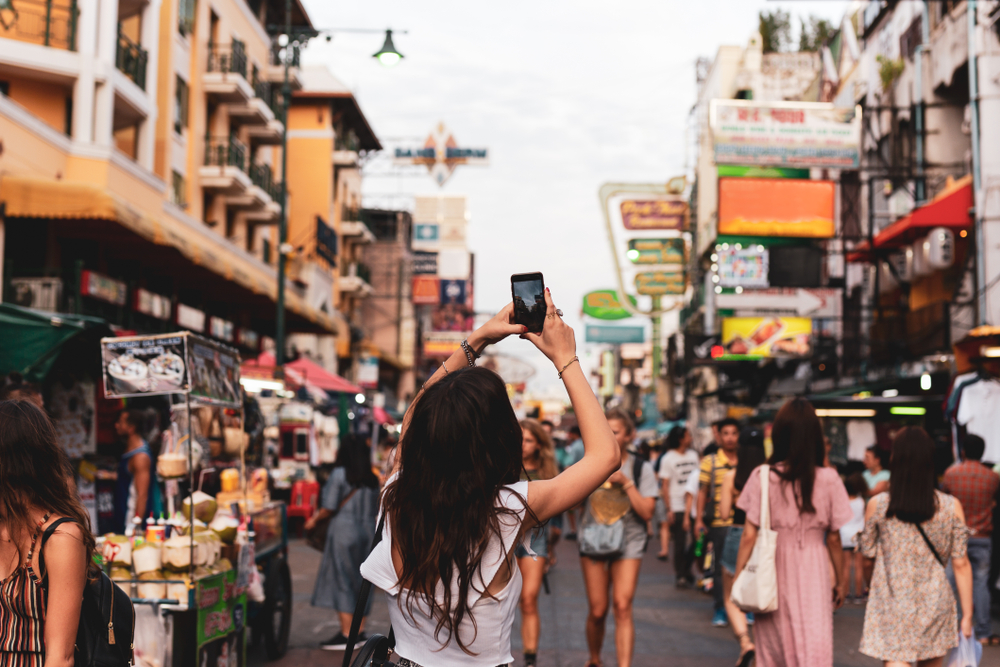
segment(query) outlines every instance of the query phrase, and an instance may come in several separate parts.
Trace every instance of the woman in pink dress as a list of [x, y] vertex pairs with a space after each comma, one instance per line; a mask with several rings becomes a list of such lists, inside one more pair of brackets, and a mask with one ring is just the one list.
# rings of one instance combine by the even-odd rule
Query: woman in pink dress
[[[811, 404], [803, 399], [792, 399], [777, 413], [772, 430], [773, 452], [769, 462], [772, 467], [769, 476], [771, 528], [777, 532], [776, 564], [778, 596], [778, 610], [772, 613], [755, 615], [756, 663], [761, 667], [833, 667], [833, 610], [841, 606], [846, 595], [846, 582], [841, 581], [843, 553], [838, 529], [853, 517], [845, 487], [834, 469], [823, 467], [824, 443], [821, 425]], [[757, 537], [760, 520], [760, 472], [753, 471], [736, 505], [746, 512], [746, 522], [737, 562], [737, 577], [748, 561]], [[831, 560], [837, 581], [831, 583]]]

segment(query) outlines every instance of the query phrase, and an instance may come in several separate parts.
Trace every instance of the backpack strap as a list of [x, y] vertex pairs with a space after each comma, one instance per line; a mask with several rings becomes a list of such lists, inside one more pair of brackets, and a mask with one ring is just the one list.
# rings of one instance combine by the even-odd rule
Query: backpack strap
[[54, 521], [43, 533], [40, 546], [37, 553], [39, 565], [39, 569], [42, 573], [42, 585], [45, 586], [47, 582], [47, 575], [44, 564], [44, 548], [46, 543], [55, 531], [57, 527], [65, 523], [75, 523], [75, 520], [67, 517], [61, 517]]
[[[371, 593], [372, 584], [368, 579], [363, 579], [349, 633], [348, 639], [343, 658], [343, 667], [349, 667], [360, 630], [361, 622], [364, 616], [364, 611]], [[380, 515], [379, 520], [369, 553], [381, 542], [386, 519], [385, 510]], [[390, 624], [388, 639], [388, 648], [390, 652], [395, 646], [394, 632]]]

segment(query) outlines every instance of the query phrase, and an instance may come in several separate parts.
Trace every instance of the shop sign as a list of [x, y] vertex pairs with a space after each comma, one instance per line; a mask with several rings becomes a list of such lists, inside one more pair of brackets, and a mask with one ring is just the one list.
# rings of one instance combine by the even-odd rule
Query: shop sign
[[209, 318], [209, 326], [210, 334], [214, 337], [227, 342], [233, 342], [235, 337], [235, 327], [233, 323], [218, 317], [213, 316]]
[[359, 387], [371, 389], [377, 389], [379, 376], [379, 358], [373, 355], [369, 354], [360, 357], [356, 378]]
[[689, 220], [689, 209], [688, 204], [685, 200], [679, 197], [639, 200], [624, 200], [620, 206], [624, 229], [637, 231], [646, 230], [666, 230], [683, 231], [687, 229]]
[[686, 260], [686, 250], [684, 238], [657, 238], [650, 239], [642, 238], [628, 240], [627, 258], [634, 264], [684, 264]]
[[684, 334], [685, 360], [691, 364], [701, 364], [710, 363], [713, 359], [712, 353], [714, 349], [720, 356], [724, 350], [721, 346], [721, 336], [717, 334], [706, 335], [704, 334]]
[[644, 328], [640, 326], [618, 326], [596, 325], [587, 325], [585, 329], [585, 341], [589, 343], [603, 343], [616, 345], [626, 343], [643, 343], [645, 339], [644, 334]]
[[718, 235], [743, 235], [747, 236], [829, 238], [835, 234], [835, 183], [831, 181], [786, 179], [722, 178], [719, 182]]
[[810, 179], [810, 170], [806, 168], [778, 167], [764, 166], [729, 165], [720, 165], [716, 168], [718, 177], [782, 178], [806, 179]]
[[176, 323], [180, 326], [200, 333], [205, 332], [206, 314], [202, 311], [178, 302], [176, 312]]
[[840, 318], [842, 293], [836, 289], [772, 288], [770, 289], [744, 290], [741, 294], [720, 294], [715, 297], [717, 308], [740, 311], [787, 312], [802, 316], [808, 316], [814, 319], [833, 318]]
[[413, 225], [413, 235], [411, 245], [413, 250], [436, 250], [440, 244], [440, 226], [436, 223], [417, 223]]
[[439, 280], [437, 277], [425, 276], [414, 276], [412, 286], [412, 302], [417, 305], [426, 304], [434, 305], [438, 303], [440, 299], [440, 293]]
[[316, 252], [334, 267], [336, 263], [338, 252], [338, 239], [335, 230], [328, 225], [321, 217], [317, 216], [316, 219], [317, 226], [316, 233]]
[[260, 350], [260, 337], [257, 332], [244, 328], [237, 329], [236, 339], [238, 344], [242, 347], [255, 351]]
[[714, 99], [710, 107], [710, 123], [712, 130], [716, 164], [739, 165], [857, 169], [859, 165], [862, 115], [859, 107], [837, 108], [827, 103], [776, 102], [764, 103], [742, 100]]
[[466, 280], [446, 280], [442, 279], [440, 282], [440, 295], [439, 304], [444, 305], [454, 304], [461, 305], [465, 305], [467, 300], [466, 297]]
[[190, 369], [190, 393], [192, 397], [208, 403], [234, 407], [242, 407], [240, 384], [240, 356], [234, 349], [201, 337], [189, 335], [188, 348], [188, 365]]
[[197, 581], [196, 599], [197, 609], [197, 644], [200, 649], [209, 642], [243, 631], [246, 621], [247, 594], [245, 588], [237, 586], [237, 573], [234, 568], [216, 575], [203, 578]]
[[455, 352], [461, 348], [461, 341], [465, 339], [467, 335], [466, 333], [451, 332], [425, 332], [423, 338], [423, 355], [426, 357], [445, 358], [449, 357]]
[[438, 271], [438, 254], [434, 252], [413, 252], [412, 271], [414, 275], [437, 275]]
[[134, 309], [138, 312], [162, 320], [170, 320], [172, 313], [172, 303], [170, 298], [162, 295], [156, 294], [142, 288], [137, 288], [134, 293]]
[[795, 317], [729, 317], [722, 320], [722, 340], [723, 354], [717, 358], [723, 360], [730, 358], [748, 358], [752, 359], [777, 357], [792, 358], [809, 357], [811, 352], [812, 319]]
[[127, 304], [127, 285], [122, 282], [92, 271], [86, 271], [81, 272], [81, 282], [80, 291], [81, 295], [101, 300], [120, 306]]
[[727, 249], [719, 249], [715, 251], [718, 257], [716, 264], [718, 268], [716, 272], [720, 280], [718, 284], [723, 287], [768, 287], [769, 254], [767, 248], [753, 244], [738, 248], [734, 244]]
[[599, 395], [606, 398], [614, 395], [615, 381], [615, 356], [613, 352], [606, 350], [601, 354], [600, 380]]
[[686, 281], [684, 271], [669, 272], [665, 271], [652, 271], [637, 274], [635, 278], [635, 285], [637, 293], [644, 295], [656, 296], [665, 295], [682, 295], [686, 289]]
[[[596, 319], [609, 320], [625, 319], [633, 315], [621, 305], [617, 291], [613, 290], [597, 290], [585, 294], [583, 298], [583, 313]], [[627, 297], [633, 305], [636, 305], [636, 298], [628, 294]]]
[[151, 336], [137, 336], [101, 339], [101, 349], [104, 389], [105, 396], [109, 398], [143, 395], [181, 393], [185, 391], [187, 384], [187, 336], [183, 333]]

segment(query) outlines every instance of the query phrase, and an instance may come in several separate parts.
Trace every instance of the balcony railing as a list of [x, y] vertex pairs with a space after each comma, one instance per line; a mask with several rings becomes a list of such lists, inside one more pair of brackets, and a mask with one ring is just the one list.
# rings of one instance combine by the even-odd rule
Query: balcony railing
[[147, 51], [133, 41], [127, 36], [119, 31], [116, 60], [116, 67], [141, 88], [145, 91], [148, 56]]
[[8, 8], [3, 10], [0, 22], [0, 38], [41, 45], [69, 51], [76, 51], [76, 36], [79, 13], [76, 0], [17, 0], [15, 7], [9, 2], [4, 3]]
[[358, 208], [351, 208], [343, 205], [341, 215], [341, 222], [356, 222], [361, 220], [360, 212]]
[[357, 152], [359, 149], [359, 141], [357, 135], [353, 130], [349, 130], [346, 134], [336, 136], [334, 149], [340, 151], [353, 151]]
[[234, 137], [225, 137], [221, 138], [213, 138], [206, 141], [205, 166], [234, 166], [245, 172], [248, 170], [247, 163], [248, 149], [244, 144]]
[[342, 277], [356, 277], [371, 285], [371, 272], [369, 267], [365, 264], [361, 262], [353, 262], [344, 265], [341, 273]]
[[235, 73], [247, 78], [247, 57], [244, 44], [234, 39], [230, 45], [211, 44], [209, 47], [207, 72]]
[[270, 166], [263, 164], [254, 163], [250, 165], [250, 169], [249, 174], [252, 182], [266, 192], [274, 202], [280, 202], [282, 187], [280, 182], [276, 182]]

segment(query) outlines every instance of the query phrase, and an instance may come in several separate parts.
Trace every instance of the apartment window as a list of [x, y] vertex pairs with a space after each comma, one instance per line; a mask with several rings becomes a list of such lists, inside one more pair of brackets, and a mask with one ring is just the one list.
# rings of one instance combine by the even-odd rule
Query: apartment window
[[0, 95], [5, 96], [9, 96], [9, 81], [0, 81]]
[[263, 261], [267, 264], [271, 264], [271, 244], [269, 239], [264, 238], [262, 244], [262, 257]]
[[183, 175], [176, 171], [172, 171], [171, 190], [171, 201], [178, 206], [183, 207], [187, 207], [186, 196], [186, 183]]
[[196, 0], [179, 0], [178, 13], [178, 31], [183, 35], [188, 35], [193, 32], [195, 12], [196, 8]]
[[[72, 135], [73, 102], [73, 97], [71, 93], [65, 98], [64, 113], [64, 133], [68, 136]], [[3, 94], [6, 94], [5, 90]]]
[[188, 122], [189, 94], [188, 84], [179, 75], [176, 79], [174, 118], [174, 128], [177, 133], [182, 133], [183, 128], [187, 128]]

